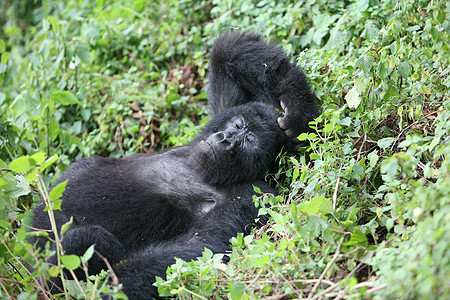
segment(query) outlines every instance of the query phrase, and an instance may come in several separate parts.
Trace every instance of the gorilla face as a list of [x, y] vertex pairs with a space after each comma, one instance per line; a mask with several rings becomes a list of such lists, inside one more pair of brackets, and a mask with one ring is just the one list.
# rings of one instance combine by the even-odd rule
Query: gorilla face
[[238, 182], [246, 182], [261, 179], [274, 161], [276, 155], [281, 149], [282, 145], [286, 143], [285, 137], [277, 125], [276, 120], [279, 115], [271, 106], [261, 103], [252, 103], [228, 109], [215, 117], [201, 135], [194, 143], [195, 149], [191, 154], [189, 159], [193, 169], [199, 173], [205, 181], [213, 184], [226, 185]]

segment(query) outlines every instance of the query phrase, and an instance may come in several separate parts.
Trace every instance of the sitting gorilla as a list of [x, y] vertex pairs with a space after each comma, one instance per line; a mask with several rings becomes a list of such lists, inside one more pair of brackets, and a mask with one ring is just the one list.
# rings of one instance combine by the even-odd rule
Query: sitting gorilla
[[[215, 253], [225, 252], [229, 247], [229, 239], [240, 232], [248, 233], [259, 213], [252, 200], [254, 193], [253, 186], [259, 187], [263, 193], [277, 193], [262, 180], [283, 147], [293, 149], [291, 138], [308, 129], [306, 124], [319, 114], [313, 97], [302, 73], [280, 49], [262, 42], [258, 35], [250, 33], [233, 33], [219, 38], [213, 48], [211, 60], [209, 96], [213, 117], [206, 127], [193, 142], [167, 151], [151, 154], [138, 154], [120, 159], [95, 157], [83, 159], [73, 165], [71, 169], [63, 174], [59, 181], [69, 180], [62, 197], [61, 210], [54, 211], [58, 229], [73, 216], [73, 223], [63, 237], [62, 244], [65, 253], [82, 255], [91, 245], [112, 264], [125, 292], [130, 299], [147, 299], [158, 296], [157, 290], [153, 285], [156, 276], [165, 277], [167, 267], [175, 262], [175, 257], [188, 261], [201, 255], [205, 246]], [[43, 202], [34, 209], [33, 227], [49, 230], [51, 225]], [[105, 268], [103, 261], [95, 254], [89, 262], [89, 273], [94, 274]], [[29, 238], [38, 247], [43, 249], [50, 238], [41, 236]], [[273, 107], [283, 108], [285, 113], [282, 117]], [[58, 292], [57, 287], [53, 285], [52, 292]], [[122, 259], [127, 262], [114, 266]], [[82, 276], [82, 272], [76, 272], [77, 276]]]

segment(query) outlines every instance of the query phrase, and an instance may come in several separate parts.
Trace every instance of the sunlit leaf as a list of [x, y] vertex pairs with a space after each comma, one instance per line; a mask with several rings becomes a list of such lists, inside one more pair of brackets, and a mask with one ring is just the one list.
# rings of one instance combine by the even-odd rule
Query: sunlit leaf
[[63, 105], [78, 104], [79, 102], [78, 100], [71, 92], [67, 91], [55, 91], [57, 92], [53, 92], [50, 96], [51, 99]]
[[61, 257], [61, 261], [65, 268], [69, 269], [70, 270], [74, 270], [80, 267], [81, 261], [79, 257], [75, 255], [64, 255], [62, 256]]

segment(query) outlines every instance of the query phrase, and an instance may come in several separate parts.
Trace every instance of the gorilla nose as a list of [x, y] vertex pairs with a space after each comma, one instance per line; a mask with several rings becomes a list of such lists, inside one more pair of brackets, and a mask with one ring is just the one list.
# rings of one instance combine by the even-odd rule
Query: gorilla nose
[[231, 151], [235, 149], [238, 145], [238, 143], [236, 137], [233, 133], [229, 132], [217, 132], [215, 135], [216, 142], [222, 146], [224, 151]]

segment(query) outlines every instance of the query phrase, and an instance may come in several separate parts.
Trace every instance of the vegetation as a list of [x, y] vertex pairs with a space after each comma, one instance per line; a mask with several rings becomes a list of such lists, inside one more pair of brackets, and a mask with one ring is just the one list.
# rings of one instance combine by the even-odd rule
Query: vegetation
[[[450, 69], [449, 64], [450, 2], [441, 0], [431, 1], [354, 0], [348, 1], [304, 0], [166, 1], [121, 0], [18, 1], [0, 0], [0, 298], [35, 299], [45, 296], [45, 279], [60, 274], [62, 266], [73, 269], [84, 266], [92, 253], [92, 249], [81, 258], [50, 250], [40, 255], [26, 242], [32, 205], [44, 199], [53, 210], [58, 208], [61, 189], [47, 192], [60, 173], [78, 158], [92, 154], [119, 157], [133, 153], [156, 151], [188, 142], [208, 119], [205, 87], [207, 83], [208, 49], [218, 32], [237, 28], [260, 31], [267, 40], [283, 45], [306, 72], [323, 106], [316, 133], [304, 134], [298, 138], [311, 142], [295, 154], [279, 157], [279, 171], [267, 176], [284, 196], [257, 198], [254, 203], [271, 203], [271, 208], [261, 210], [271, 215], [269, 224], [252, 235], [233, 238], [229, 264], [206, 249], [202, 258], [189, 262], [179, 261], [169, 268], [167, 279], [157, 281], [161, 295], [190, 299], [372, 298], [377, 299], [446, 299], [450, 293], [450, 141]], [[66, 297], [95, 299], [102, 292], [121, 288], [106, 284], [106, 272], [85, 282], [66, 281]], [[43, 262], [51, 255], [59, 255], [60, 266], [50, 267]]]

